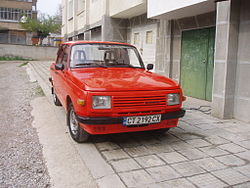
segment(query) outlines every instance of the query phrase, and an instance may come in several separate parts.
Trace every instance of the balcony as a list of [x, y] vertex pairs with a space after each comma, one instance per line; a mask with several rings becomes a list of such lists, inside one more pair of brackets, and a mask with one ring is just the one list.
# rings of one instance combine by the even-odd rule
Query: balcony
[[155, 0], [148, 0], [148, 18], [152, 18], [161, 19], [161, 18], [168, 19], [179, 19], [181, 18], [193, 16], [205, 13], [215, 11], [216, 9], [216, 5], [214, 1], [215, 0], [190, 0], [186, 1], [180, 0], [160, 0], [156, 3], [155, 4]]
[[113, 18], [123, 18], [121, 19], [127, 18], [131, 18], [146, 13], [147, 9], [147, 5], [146, 0], [128, 0], [124, 1], [110, 0], [109, 8], [110, 12], [110, 16]]

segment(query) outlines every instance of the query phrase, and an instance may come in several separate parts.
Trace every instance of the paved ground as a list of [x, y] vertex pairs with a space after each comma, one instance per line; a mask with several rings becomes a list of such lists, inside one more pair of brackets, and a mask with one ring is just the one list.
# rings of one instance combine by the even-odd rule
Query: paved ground
[[[212, 117], [192, 108], [192, 103], [188, 102], [186, 106], [189, 109], [185, 117], [181, 120], [178, 128], [173, 128], [167, 134], [159, 135], [148, 133], [119, 134], [106, 136], [95, 136], [90, 144], [75, 144], [75, 148], [89, 169], [93, 177], [100, 187], [162, 187], [164, 188], [169, 187], [250, 187], [250, 125], [245, 123], [234, 120], [229, 120], [223, 121]], [[33, 62], [31, 65], [41, 78], [38, 79], [49, 99], [50, 98], [49, 89], [47, 80], [49, 75], [48, 70], [49, 62]], [[209, 114], [209, 107], [204, 107], [199, 110]]]
[[0, 188], [15, 187], [42, 187], [40, 188], [50, 187], [49, 178], [42, 152], [42, 146], [40, 145], [36, 130], [32, 125], [31, 107], [30, 103], [33, 99], [42, 95], [42, 91], [40, 87], [37, 83], [31, 83], [24, 67], [19, 67], [22, 63], [8, 62], [0, 62], [0, 137]]

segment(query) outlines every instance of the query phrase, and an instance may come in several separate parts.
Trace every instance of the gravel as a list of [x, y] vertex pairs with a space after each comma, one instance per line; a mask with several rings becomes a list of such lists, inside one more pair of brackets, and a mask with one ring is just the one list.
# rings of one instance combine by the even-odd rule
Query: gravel
[[27, 188], [32, 187], [30, 188], [50, 187], [50, 180], [44, 158], [43, 159], [42, 148], [37, 135], [36, 129], [32, 127], [32, 120], [31, 111], [32, 109], [30, 105], [31, 100], [43, 94], [37, 83], [31, 83], [26, 73], [26, 68], [20, 65], [23, 63], [13, 62], [0, 62], [0, 188], [10, 187]]

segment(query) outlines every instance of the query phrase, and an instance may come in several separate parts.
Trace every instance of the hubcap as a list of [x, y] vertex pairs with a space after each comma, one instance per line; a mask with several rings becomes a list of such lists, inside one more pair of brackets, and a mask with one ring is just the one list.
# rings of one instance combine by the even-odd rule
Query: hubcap
[[70, 121], [70, 128], [73, 135], [76, 135], [78, 132], [78, 122], [76, 118], [76, 116], [73, 110], [71, 110], [70, 113], [70, 119], [69, 117]]

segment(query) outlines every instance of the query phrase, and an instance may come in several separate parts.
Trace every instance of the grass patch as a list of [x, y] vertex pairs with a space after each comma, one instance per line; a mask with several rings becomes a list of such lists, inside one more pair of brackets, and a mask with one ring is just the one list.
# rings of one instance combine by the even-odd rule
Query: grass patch
[[0, 61], [28, 61], [32, 59], [29, 59], [17, 56], [0, 56]]
[[34, 91], [34, 95], [39, 97], [40, 96], [45, 96], [45, 95], [41, 87], [39, 86], [35, 88]]
[[29, 61], [25, 62], [18, 66], [18, 67], [22, 67], [28, 65], [29, 62], [27, 62]]

